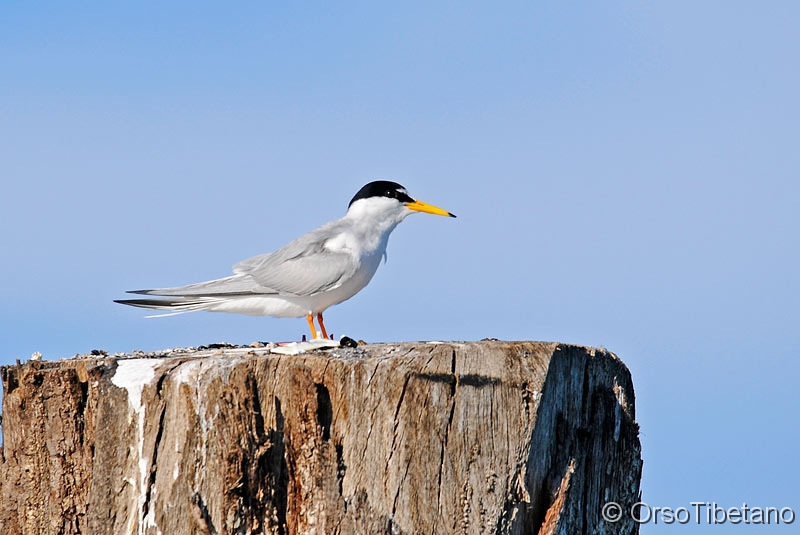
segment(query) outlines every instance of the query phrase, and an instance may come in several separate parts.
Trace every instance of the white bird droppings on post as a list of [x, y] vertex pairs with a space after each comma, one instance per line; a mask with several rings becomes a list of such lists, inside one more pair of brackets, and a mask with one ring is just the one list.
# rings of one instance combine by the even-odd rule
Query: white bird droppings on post
[[131, 515], [128, 522], [128, 532], [132, 532], [132, 525], [134, 518], [138, 517], [138, 532], [143, 534], [148, 524], [154, 526], [154, 520], [149, 513], [146, 523], [143, 509], [146, 501], [147, 487], [147, 478], [149, 474], [149, 459], [144, 458], [144, 433], [145, 413], [141, 398], [144, 387], [155, 378], [155, 368], [159, 361], [155, 359], [127, 359], [118, 361], [117, 371], [111, 380], [114, 385], [127, 391], [129, 407], [137, 419], [138, 473], [135, 479], [137, 496], [137, 516]]
[[138, 413], [141, 408], [141, 396], [144, 386], [152, 381], [155, 376], [154, 368], [158, 364], [158, 360], [154, 359], [129, 359], [118, 361], [118, 366], [115, 375], [111, 379], [113, 384], [118, 387], [125, 389], [128, 393], [128, 401], [132, 410]]

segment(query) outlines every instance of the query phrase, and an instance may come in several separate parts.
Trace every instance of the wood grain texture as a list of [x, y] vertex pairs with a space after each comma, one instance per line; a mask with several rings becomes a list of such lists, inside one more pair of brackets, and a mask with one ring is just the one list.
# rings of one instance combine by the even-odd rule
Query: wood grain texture
[[51, 362], [35, 362], [3, 368], [3, 444], [0, 471], [0, 532], [6, 534], [270, 534], [637, 533], [639, 527], [626, 518], [615, 524], [602, 521], [601, 506], [611, 500], [628, 507], [638, 500], [641, 460], [630, 373], [618, 358], [605, 350], [551, 343], [483, 341], [464, 343], [414, 343], [378, 344], [291, 356], [270, 355], [267, 349], [230, 349], [214, 351], [170, 351], [162, 354], [80, 358]]

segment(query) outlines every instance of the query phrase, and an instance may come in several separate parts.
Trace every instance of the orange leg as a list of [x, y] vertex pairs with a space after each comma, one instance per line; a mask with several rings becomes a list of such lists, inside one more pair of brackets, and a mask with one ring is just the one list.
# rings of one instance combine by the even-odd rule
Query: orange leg
[[318, 313], [317, 316], [317, 320], [319, 324], [322, 334], [323, 339], [328, 339], [328, 334], [327, 334], [325, 326], [324, 326], [322, 313]]
[[[307, 320], [312, 334], [312, 338], [315, 339], [317, 338], [317, 334], [315, 326], [313, 322], [313, 317], [311, 313], [307, 313]], [[324, 333], [324, 329], [323, 327], [323, 331]]]

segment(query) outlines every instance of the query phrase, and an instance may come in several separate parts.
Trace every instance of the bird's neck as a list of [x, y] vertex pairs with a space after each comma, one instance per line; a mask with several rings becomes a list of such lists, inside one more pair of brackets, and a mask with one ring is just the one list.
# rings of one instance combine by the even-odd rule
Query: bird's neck
[[386, 213], [379, 217], [365, 217], [362, 215], [358, 217], [354, 217], [348, 213], [344, 219], [350, 219], [351, 231], [359, 237], [358, 241], [361, 245], [365, 252], [371, 252], [378, 253], [382, 255], [386, 248], [389, 236], [396, 226], [401, 222], [404, 217], [400, 215], [396, 217], [386, 217]]

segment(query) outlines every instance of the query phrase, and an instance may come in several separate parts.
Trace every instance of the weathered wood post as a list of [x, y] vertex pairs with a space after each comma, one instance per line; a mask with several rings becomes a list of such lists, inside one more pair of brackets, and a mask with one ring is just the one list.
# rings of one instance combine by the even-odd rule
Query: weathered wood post
[[641, 461], [631, 376], [622, 361], [605, 350], [550, 343], [485, 341], [465, 343], [406, 343], [370, 345], [289, 356], [272, 354], [267, 349], [176, 350], [157, 355], [89, 356], [54, 362], [32, 362], [3, 368], [3, 443], [0, 470], [0, 533], [7, 534], [356, 534], [479, 533], [524, 534], [547, 533], [638, 533], [638, 527], [628, 518], [609, 524], [600, 516], [603, 504], [612, 500], [628, 508], [638, 499]]

